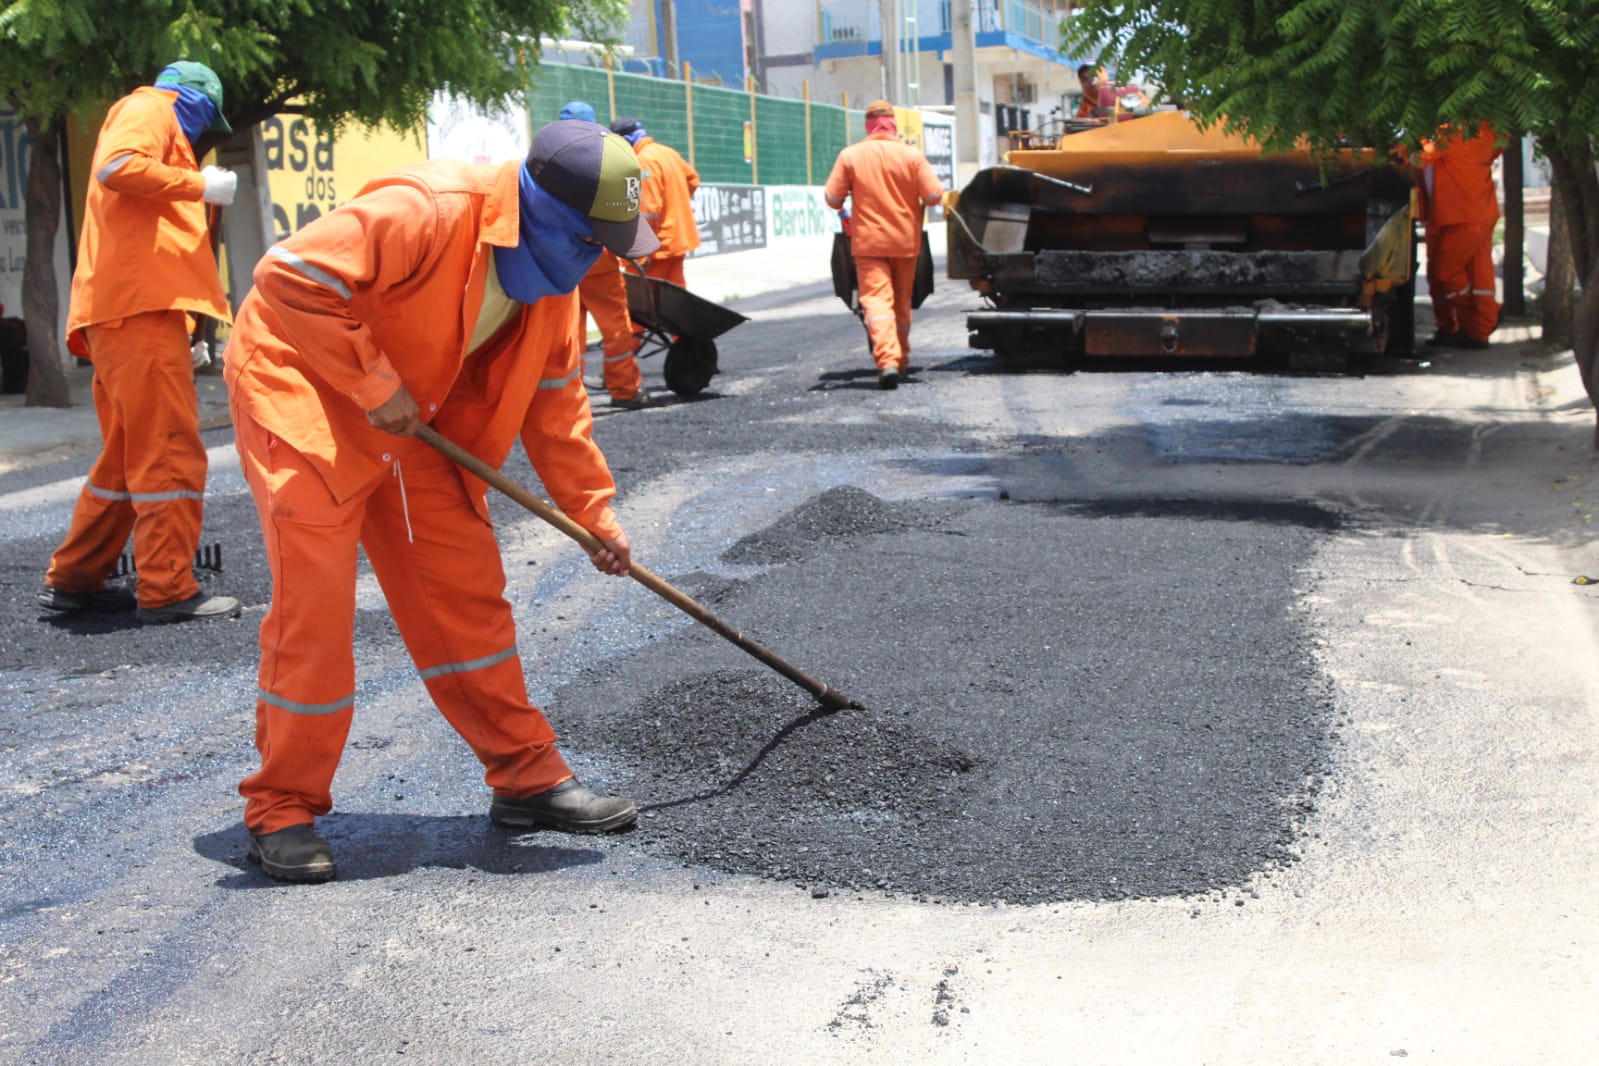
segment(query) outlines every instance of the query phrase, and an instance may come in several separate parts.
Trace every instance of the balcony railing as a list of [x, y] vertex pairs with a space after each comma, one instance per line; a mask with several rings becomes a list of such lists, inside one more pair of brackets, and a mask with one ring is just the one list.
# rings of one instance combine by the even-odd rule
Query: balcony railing
[[[1058, 7], [1029, 0], [978, 0], [975, 6], [976, 32], [980, 34], [1010, 32], [1052, 48], [1059, 45], [1061, 23], [1066, 16]], [[881, 7], [877, 0], [830, 0], [818, 5], [819, 43], [825, 45], [853, 43], [882, 43]], [[915, 7], [916, 33], [918, 37], [936, 36], [947, 37], [951, 32], [951, 0], [917, 0]]]

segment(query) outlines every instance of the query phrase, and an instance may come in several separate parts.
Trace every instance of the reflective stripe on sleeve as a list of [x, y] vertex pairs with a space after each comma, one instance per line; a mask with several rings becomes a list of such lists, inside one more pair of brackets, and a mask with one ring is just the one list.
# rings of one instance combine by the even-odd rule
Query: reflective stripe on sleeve
[[518, 651], [514, 645], [510, 648], [476, 659], [454, 663], [448, 663], [420, 670], [419, 675], [424, 681], [449, 674], [464, 673], [486, 668], [515, 657]]
[[324, 270], [279, 246], [272, 246], [267, 254], [281, 261], [306, 277], [331, 289], [347, 300], [351, 298], [352, 293], [343, 283]]
[[335, 701], [321, 704], [303, 703], [289, 700], [271, 693], [264, 689], [258, 689], [258, 697], [260, 701], [291, 713], [309, 715], [323, 715], [335, 713], [348, 707], [353, 707], [354, 693]]
[[133, 153], [129, 152], [115, 157], [109, 161], [96, 175], [96, 180], [102, 183], [124, 165], [133, 158]]
[[541, 389], [559, 389], [564, 387], [580, 377], [582, 368], [578, 368], [561, 377], [541, 379], [537, 387]]

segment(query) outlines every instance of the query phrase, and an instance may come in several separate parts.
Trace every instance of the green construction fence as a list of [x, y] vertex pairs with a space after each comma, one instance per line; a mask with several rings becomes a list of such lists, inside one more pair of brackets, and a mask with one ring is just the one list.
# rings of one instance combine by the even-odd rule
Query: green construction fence
[[[622, 115], [637, 118], [652, 137], [676, 149], [695, 166], [703, 182], [720, 184], [817, 185], [824, 183], [840, 150], [865, 136], [864, 111], [811, 101], [778, 98], [731, 89], [589, 67], [554, 63], [534, 68], [526, 99], [533, 130], [556, 118], [563, 104], [574, 99], [589, 102], [601, 123]], [[754, 131], [747, 150], [746, 125]]]

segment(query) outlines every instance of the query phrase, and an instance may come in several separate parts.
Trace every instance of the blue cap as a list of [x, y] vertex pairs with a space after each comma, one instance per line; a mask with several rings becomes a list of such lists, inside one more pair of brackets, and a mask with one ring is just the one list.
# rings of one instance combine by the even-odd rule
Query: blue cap
[[593, 107], [585, 101], [573, 100], [565, 104], [561, 109], [558, 117], [563, 120], [576, 119], [588, 122], [596, 122], [596, 116]]

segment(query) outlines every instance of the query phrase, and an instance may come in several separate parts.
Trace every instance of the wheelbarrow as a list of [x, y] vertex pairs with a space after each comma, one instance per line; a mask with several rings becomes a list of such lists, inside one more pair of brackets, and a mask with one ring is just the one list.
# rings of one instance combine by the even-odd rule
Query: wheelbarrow
[[624, 273], [630, 318], [642, 331], [637, 356], [643, 358], [664, 352], [663, 377], [667, 386], [679, 396], [692, 396], [702, 391], [718, 371], [717, 348], [714, 339], [747, 320], [747, 316], [697, 296], [672, 282], [629, 271]]
[[[830, 259], [830, 273], [835, 295], [865, 324], [864, 312], [859, 303], [857, 276], [849, 234], [835, 232]], [[933, 260], [928, 236], [925, 230], [921, 232], [921, 244], [912, 288], [911, 305], [913, 310], [921, 307], [925, 300], [934, 290]]]

